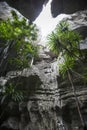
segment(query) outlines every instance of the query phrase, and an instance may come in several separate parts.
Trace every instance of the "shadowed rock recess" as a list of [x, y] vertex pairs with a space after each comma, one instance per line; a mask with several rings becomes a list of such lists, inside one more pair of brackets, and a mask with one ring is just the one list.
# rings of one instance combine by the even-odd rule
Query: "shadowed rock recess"
[[[42, 45], [42, 49], [39, 55], [39, 60], [35, 62], [35, 63], [29, 70], [28, 68], [23, 70], [24, 71], [12, 71], [8, 72], [8, 67], [7, 69], [7, 73], [5, 73], [3, 77], [1, 73], [2, 71], [4, 74], [4, 65], [3, 63], [0, 67], [0, 86], [5, 86], [11, 83], [13, 83], [16, 87], [24, 92], [24, 100], [20, 102], [5, 102], [5, 100], [0, 103], [0, 130], [87, 130], [82, 128], [81, 127], [81, 123], [76, 104], [75, 98], [70, 84], [67, 78], [64, 82], [58, 74], [58, 69], [57, 60], [55, 55], [53, 56], [51, 52], [46, 52], [46, 48]], [[77, 31], [82, 35], [83, 39], [81, 42], [80, 47], [82, 51], [87, 50], [87, 10], [83, 10], [85, 11], [80, 11], [68, 16], [65, 20], [66, 22], [66, 20], [70, 23], [70, 28]], [[77, 97], [79, 101], [81, 112], [83, 116], [86, 125], [87, 123], [87, 84], [82, 85], [84, 84], [83, 83], [80, 77], [76, 76], [73, 80], [73, 82], [75, 86]], [[0, 2], [0, 19], [7, 19], [7, 17], [11, 17], [10, 11], [14, 9], [10, 7], [5, 3]], [[25, 6], [26, 8], [26, 2], [25, 2], [22, 8], [27, 12], [27, 15], [29, 12], [29, 18], [34, 19], [37, 15], [40, 10], [39, 8], [38, 11], [34, 8], [35, 14], [33, 14], [34, 12], [30, 13], [28, 9], [23, 8]], [[4, 51], [0, 43], [0, 54], [0, 64], [4, 56], [3, 55]], [[12, 3], [17, 3], [13, 6], [21, 7], [22, 3], [18, 5], [16, 0], [11, 0]], [[44, 2], [44, 0], [42, 2], [38, 3], [34, 3], [33, 7], [34, 7], [38, 6], [39, 3], [42, 7], [42, 5]], [[76, 5], [76, 9], [82, 9], [87, 6], [85, 4], [81, 6], [81, 2], [79, 4], [81, 8], [77, 8], [77, 6]], [[80, 72], [81, 71], [81, 67], [76, 65], [76, 70], [77, 68]], [[19, 16], [19, 18], [23, 16], [17, 12]], [[84, 64], [85, 67], [87, 64], [87, 59]], [[23, 2], [23, 0], [18, 0], [18, 2]], [[29, 2], [33, 2], [33, 0], [29, 0]], [[67, 3], [66, 2], [67, 8], [69, 3]], [[58, 14], [57, 10], [56, 9], [56, 14]], [[9, 51], [10, 54], [13, 51]], [[55, 4], [55, 9], [57, 8]], [[52, 2], [57, 1], [55, 0]], [[83, 3], [85, 2], [84, 0]], [[1, 92], [1, 87], [0, 90]]]
[[[25, 0], [27, 1], [23, 0], [0, 0], [1, 1], [5, 1], [11, 6], [17, 9], [17, 11], [18, 9], [20, 13], [32, 21], [34, 21], [38, 15], [39, 15], [42, 10], [43, 6], [43, 4], [45, 4], [49, 1], [47, 0]], [[75, 12], [79, 10], [82, 10], [87, 9], [87, 0], [52, 0], [51, 9], [51, 10], [53, 17], [55, 17], [60, 14], [63, 13], [70, 14]]]
[[63, 13], [70, 14], [75, 12], [79, 10], [82, 10], [87, 9], [87, 1], [85, 0], [53, 0], [51, 5], [51, 9], [52, 11], [53, 17], [56, 17], [58, 14]]
[[[61, 117], [60, 108], [58, 107], [59, 101], [59, 95], [57, 87], [57, 81], [56, 72], [53, 67], [53, 63], [47, 63], [44, 61], [40, 62], [42, 63], [37, 64], [34, 66], [32, 66], [32, 69], [25, 69], [22, 73], [21, 71], [13, 72], [9, 72], [5, 78], [0, 80], [3, 82], [5, 80], [8, 85], [10, 82], [15, 84], [15, 85], [20, 83], [21, 85], [16, 86], [27, 93], [24, 95], [26, 95], [25, 99], [27, 99], [23, 102], [20, 102], [19, 104], [12, 102], [11, 102], [6, 106], [7, 108], [6, 112], [4, 114], [8, 115], [6, 116], [7, 119], [3, 119], [3, 122], [1, 126], [2, 128], [2, 129], [7, 127], [10, 128], [14, 129], [14, 127], [14, 126], [16, 127], [15, 129], [26, 130], [44, 130], [57, 129], [57, 121], [61, 121]], [[9, 108], [9, 112], [8, 114], [8, 110]], [[2, 122], [2, 119], [0, 119], [1, 120]], [[57, 115], [58, 113], [58, 117]]]
[[[34, 21], [37, 16], [39, 15], [42, 10], [43, 6], [43, 4], [46, 4], [48, 0], [25, 0], [27, 1], [23, 0], [5, 0], [8, 4], [13, 7], [17, 9], [17, 11], [18, 9], [21, 14], [22, 12], [22, 16], [23, 15], [32, 21]], [[0, 0], [0, 1], [4, 1], [4, 0]]]

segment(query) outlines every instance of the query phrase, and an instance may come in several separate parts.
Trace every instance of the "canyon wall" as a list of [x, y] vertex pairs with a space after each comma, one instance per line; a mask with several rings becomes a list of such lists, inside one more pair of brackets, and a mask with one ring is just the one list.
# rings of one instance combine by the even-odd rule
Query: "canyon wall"
[[[25, 100], [21, 102], [13, 102], [13, 101], [8, 103], [6, 102], [0, 104], [0, 130], [79, 130], [83, 130], [78, 112], [74, 95], [71, 86], [68, 82], [68, 80], [65, 81], [67, 82], [63, 82], [59, 76], [58, 71], [57, 61], [56, 57], [52, 57], [51, 53], [50, 52], [46, 52], [46, 49], [43, 45], [42, 48], [40, 55], [39, 53], [39, 61], [35, 61], [37, 62], [29, 69], [25, 69], [22, 71], [11, 71], [6, 73], [0, 77], [0, 85], [6, 85], [13, 82], [15, 84], [19, 84], [17, 87], [26, 92], [25, 96]], [[87, 48], [87, 10], [83, 10], [85, 11], [80, 11], [71, 15], [70, 15], [64, 20], [67, 20], [70, 24], [70, 28], [77, 31], [83, 36], [83, 40], [81, 44], [81, 49], [86, 50]], [[79, 101], [81, 112], [82, 114], [86, 125], [87, 123], [87, 85], [82, 83], [80, 78], [76, 77], [74, 81], [76, 92]], [[40, 12], [41, 9], [38, 9], [38, 12], [34, 9], [33, 13], [35, 10], [35, 15], [27, 10], [26, 3], [25, 1], [22, 5], [22, 1], [20, 0], [20, 4], [18, 5], [17, 1], [16, 3], [16, 7], [18, 6], [22, 9], [19, 11], [32, 20], [34, 20]], [[11, 16], [10, 14], [11, 8], [7, 4], [3, 3], [2, 3], [0, 7], [0, 19], [6, 19], [6, 18]], [[86, 7], [86, 3], [81, 6], [80, 2], [77, 9], [77, 5], [74, 9], [65, 12], [69, 13], [73, 12], [77, 10], [83, 9]], [[55, 17], [58, 13], [54, 13], [56, 11], [52, 11], [54, 12], [52, 13]], [[8, 4], [13, 4], [15, 7], [15, 1], [10, 0], [14, 3], [10, 3]], [[32, 6], [38, 7], [38, 1], [37, 3]], [[81, 70], [80, 66], [78, 66], [75, 68]], [[41, 8], [44, 2], [43, 0], [40, 6], [41, 6]], [[26, 12], [26, 11], [22, 12], [26, 7], [27, 13]], [[4, 71], [3, 69], [4, 65], [0, 69]], [[86, 65], [87, 61], [85, 61], [84, 66]], [[0, 53], [2, 53], [1, 50], [1, 45], [0, 48]], [[53, 7], [52, 5], [52, 10], [54, 10]], [[24, 9], [24, 5], [25, 3], [25, 7]]]
[[[25, 0], [27, 1], [23, 0], [2, 0], [0, 1], [5, 1], [11, 6], [15, 8], [26, 17], [32, 21], [34, 21], [38, 16], [42, 10], [44, 4], [45, 6], [46, 4], [48, 1], [49, 0]], [[51, 10], [53, 17], [55, 17], [62, 13], [64, 13], [68, 14], [73, 13], [77, 11], [87, 9], [87, 0], [53, 0], [51, 4]]]

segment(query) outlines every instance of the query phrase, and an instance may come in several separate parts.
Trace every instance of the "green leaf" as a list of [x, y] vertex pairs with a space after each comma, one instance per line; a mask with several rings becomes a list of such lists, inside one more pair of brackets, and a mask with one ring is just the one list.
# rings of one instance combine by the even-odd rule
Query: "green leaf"
[[[8, 57], [8, 65], [9, 63], [11, 67], [10, 67], [11, 69], [13, 65], [13, 68], [18, 69], [22, 69], [26, 67], [29, 67], [29, 63], [31, 59], [31, 57], [32, 57], [37, 58], [38, 53], [38, 49], [34, 43], [37, 39], [38, 34], [38, 30], [35, 24], [31, 23], [33, 24], [28, 23], [25, 18], [18, 19], [18, 18], [17, 14], [13, 11], [12, 10], [13, 20], [8, 19], [7, 21], [0, 21], [0, 38], [3, 42], [4, 40], [5, 47], [10, 46], [11, 46], [10, 51], [12, 48], [12, 50], [14, 54], [10, 55], [10, 57]], [[8, 43], [12, 45], [8, 45], [7, 43], [8, 41], [10, 42]], [[14, 45], [12, 41], [16, 41], [14, 43]], [[31, 56], [30, 58], [29, 55]]]

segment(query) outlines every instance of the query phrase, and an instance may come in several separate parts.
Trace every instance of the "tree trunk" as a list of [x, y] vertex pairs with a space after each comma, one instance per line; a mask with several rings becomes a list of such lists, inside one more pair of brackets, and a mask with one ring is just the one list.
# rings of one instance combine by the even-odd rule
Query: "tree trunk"
[[83, 119], [82, 112], [81, 114], [80, 106], [77, 95], [76, 94], [75, 87], [74, 87], [71, 75], [69, 71], [69, 68], [67, 72], [68, 74], [68, 76], [71, 86], [72, 87], [75, 98], [76, 102], [77, 109], [80, 117], [81, 123], [84, 129], [85, 123]]

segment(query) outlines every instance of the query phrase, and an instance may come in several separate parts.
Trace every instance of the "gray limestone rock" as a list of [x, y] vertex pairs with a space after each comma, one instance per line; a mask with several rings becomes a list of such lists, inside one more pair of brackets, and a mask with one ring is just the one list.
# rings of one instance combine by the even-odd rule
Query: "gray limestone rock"
[[[56, 62], [50, 62], [50, 64], [44, 61], [40, 61], [42, 62], [38, 63], [35, 65], [30, 69], [25, 69], [21, 72], [22, 71], [15, 71], [9, 72], [6, 76], [4, 80], [2, 77], [1, 79], [3, 83], [5, 79], [6, 81], [8, 81], [4, 83], [7, 84], [14, 82], [15, 86], [19, 83], [21, 84], [21, 86], [19, 85], [16, 87], [22, 89], [20, 90], [25, 90], [26, 92], [24, 96], [26, 97], [27, 95], [27, 98], [25, 102], [20, 102], [18, 107], [19, 108], [14, 110], [15, 103], [9, 103], [8, 107], [10, 111], [8, 118], [3, 122], [2, 127], [5, 127], [10, 128], [14, 130], [14, 127], [15, 129], [24, 130], [57, 130], [58, 125], [57, 122], [58, 121], [62, 121], [60, 104], [59, 100], [59, 96], [57, 80], [57, 75]], [[16, 113], [18, 110], [20, 114], [16, 115]], [[13, 113], [15, 114], [12, 114]], [[14, 126], [15, 124], [15, 127]]]
[[[3, 102], [3, 103], [0, 107], [0, 121], [1, 125], [0, 126], [0, 130], [79, 130], [81, 126], [80, 127], [81, 122], [78, 113], [75, 100], [71, 86], [68, 82], [67, 78], [66, 81], [62, 81], [59, 76], [58, 74], [57, 61], [56, 56], [51, 53], [50, 50], [48, 53], [47, 51], [43, 49], [40, 54], [40, 60], [36, 61], [35, 65], [33, 65], [31, 69], [27, 68], [22, 71], [11, 71], [7, 73], [5, 77], [0, 77], [0, 93], [2, 91], [1, 86], [5, 86], [10, 83], [14, 83], [15, 87], [16, 85], [18, 90], [19, 89], [25, 92], [24, 96], [25, 98], [26, 99], [20, 102], [15, 102], [12, 100], [9, 102]], [[66, 19], [64, 20], [68, 20], [70, 24], [70, 28], [74, 30], [79, 31], [83, 36], [83, 40], [81, 44], [81, 49], [86, 49], [87, 39], [87, 11], [82, 11], [71, 15]], [[78, 77], [74, 77], [80, 80], [74, 80], [76, 91], [77, 97], [78, 97], [82, 113], [84, 117], [85, 122], [87, 123], [87, 85], [83, 86], [83, 85], [80, 78]], [[10, 15], [9, 12], [9, 8], [7, 4], [5, 4], [6, 6], [3, 5], [3, 2], [2, 4], [3, 9], [0, 6], [0, 10], [5, 10], [8, 9], [7, 14]], [[0, 15], [2, 17], [5, 19], [7, 18], [6, 16], [6, 12], [0, 11], [5, 15]], [[76, 69], [77, 69], [81, 68], [80, 67], [79, 65]]]
[[53, 17], [55, 17], [60, 14], [62, 13], [69, 14], [75, 13], [76, 11], [80, 11], [86, 9], [87, 9], [87, 1], [85, 0], [53, 0], [51, 4], [51, 9]]
[[[37, 16], [39, 15], [42, 10], [43, 6], [44, 3], [45, 5], [48, 0], [43, 0], [37, 1], [39, 0], [35, 1], [37, 0], [26, 0], [28, 1], [22, 0], [16, 0], [18, 1], [14, 0], [5, 0], [8, 4], [19, 11], [19, 12], [31, 21], [34, 21]], [[3, 1], [4, 1], [4, 0], [0, 0]]]

